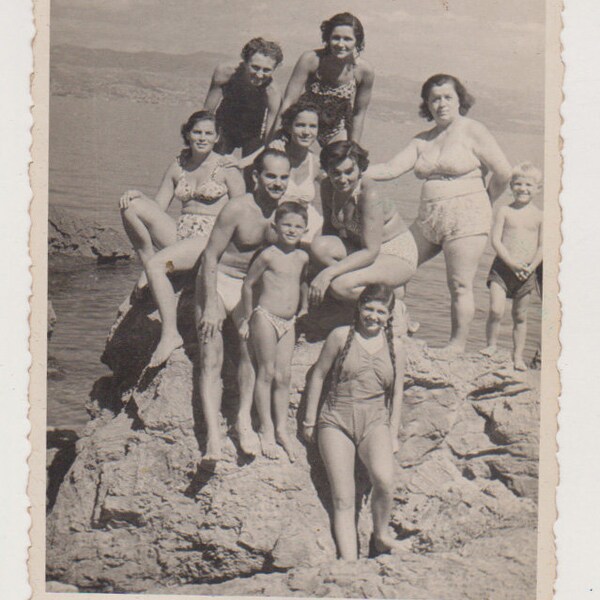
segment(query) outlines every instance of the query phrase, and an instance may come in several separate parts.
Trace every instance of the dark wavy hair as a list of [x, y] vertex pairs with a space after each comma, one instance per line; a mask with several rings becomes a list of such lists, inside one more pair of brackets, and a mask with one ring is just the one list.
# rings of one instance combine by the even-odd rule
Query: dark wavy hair
[[287, 108], [281, 115], [281, 124], [282, 132], [289, 135], [294, 121], [299, 114], [303, 112], [313, 112], [319, 117], [322, 109], [315, 103], [308, 101], [298, 101]]
[[346, 159], [349, 158], [353, 160], [361, 172], [365, 172], [369, 165], [368, 152], [355, 142], [347, 140], [341, 140], [330, 144], [324, 147], [320, 154], [320, 163], [322, 168], [327, 172], [332, 168], [338, 165]]
[[279, 44], [275, 42], [266, 40], [262, 37], [254, 38], [245, 44], [241, 52], [241, 57], [243, 61], [247, 63], [257, 52], [267, 57], [272, 58], [275, 62], [275, 66], [278, 66], [283, 60], [283, 53]]
[[396, 358], [394, 344], [392, 312], [394, 308], [395, 302], [394, 290], [390, 287], [383, 284], [371, 284], [366, 286], [358, 298], [357, 305], [353, 322], [349, 330], [344, 346], [336, 359], [332, 368], [327, 395], [334, 393], [338, 384], [342, 370], [343, 365], [351, 346], [356, 330], [358, 324], [359, 312], [360, 307], [365, 304], [372, 301], [380, 301], [387, 307], [390, 313], [390, 317], [387, 322], [384, 329], [393, 370], [393, 379], [390, 387], [385, 390], [386, 405], [391, 409], [396, 381]]
[[329, 19], [322, 22], [320, 27], [322, 34], [322, 41], [328, 48], [331, 35], [336, 26], [347, 26], [352, 27], [356, 40], [356, 48], [359, 53], [365, 48], [365, 37], [363, 25], [357, 17], [347, 11], [343, 13], [338, 13]]
[[210, 121], [214, 123], [217, 134], [220, 134], [220, 126], [216, 118], [215, 114], [210, 111], [205, 110], [201, 110], [195, 112], [188, 118], [186, 122], [181, 125], [180, 131], [185, 146], [189, 148], [189, 134], [197, 123], [201, 121]]
[[421, 91], [421, 96], [422, 102], [419, 108], [419, 115], [429, 121], [433, 121], [433, 116], [430, 111], [428, 105], [428, 101], [432, 88], [448, 83], [452, 84], [456, 92], [459, 99], [459, 113], [464, 116], [475, 103], [475, 99], [466, 89], [459, 79], [451, 75], [445, 74], [436, 74], [427, 79], [423, 85]]
[[303, 219], [306, 225], [308, 222], [308, 213], [306, 207], [299, 203], [294, 201], [285, 201], [280, 204], [277, 208], [275, 212], [273, 222], [277, 223], [284, 217], [289, 214], [296, 214], [300, 215]]
[[273, 148], [266, 148], [255, 158], [252, 164], [252, 170], [261, 173], [264, 169], [264, 165], [265, 161], [268, 156], [272, 156], [284, 158], [289, 162], [289, 158], [286, 153], [280, 150]]

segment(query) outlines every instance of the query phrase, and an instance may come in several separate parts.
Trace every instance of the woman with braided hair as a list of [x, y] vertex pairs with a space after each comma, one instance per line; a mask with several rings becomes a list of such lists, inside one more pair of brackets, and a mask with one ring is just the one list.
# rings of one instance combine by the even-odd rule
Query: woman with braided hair
[[[373, 487], [371, 503], [374, 526], [370, 549], [376, 553], [389, 552], [400, 544], [394, 539], [389, 530], [389, 521], [392, 507], [394, 484], [394, 453], [398, 448], [398, 435], [403, 387], [405, 355], [401, 340], [393, 337], [392, 312], [395, 299], [393, 289], [380, 283], [365, 286], [359, 298], [353, 325], [336, 328], [329, 335], [318, 359], [312, 370], [308, 386], [306, 417], [303, 423], [303, 437], [311, 443], [317, 436], [320, 453], [326, 468], [332, 492], [333, 508], [333, 527], [340, 558], [344, 560], [357, 560], [357, 534], [355, 518], [355, 461], [357, 453], [367, 470]], [[321, 411], [317, 418], [319, 400], [329, 373], [329, 388], [325, 394]]]

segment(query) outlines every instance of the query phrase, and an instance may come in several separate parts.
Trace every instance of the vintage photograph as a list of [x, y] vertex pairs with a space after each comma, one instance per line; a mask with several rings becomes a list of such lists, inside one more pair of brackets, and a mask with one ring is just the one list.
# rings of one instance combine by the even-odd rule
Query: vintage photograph
[[554, 568], [551, 527], [554, 520], [557, 304], [560, 63], [558, 6], [546, 0], [392, 0], [350, 1], [46, 0], [36, 5], [36, 65], [37, 143], [36, 228], [45, 273], [34, 276], [44, 299], [43, 362], [39, 394], [32, 396], [34, 471], [32, 582], [35, 599], [51, 594], [100, 594], [526, 600], [551, 597]]

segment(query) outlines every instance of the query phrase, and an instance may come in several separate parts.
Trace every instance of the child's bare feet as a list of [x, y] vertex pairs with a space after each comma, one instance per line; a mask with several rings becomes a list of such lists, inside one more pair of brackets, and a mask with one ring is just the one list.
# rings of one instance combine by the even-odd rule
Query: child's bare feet
[[488, 346], [480, 350], [480, 354], [490, 357], [494, 356], [497, 352], [497, 346], [495, 345], [488, 345]]
[[215, 439], [208, 439], [207, 442], [206, 452], [202, 458], [203, 461], [218, 461], [222, 459], [221, 442], [220, 438]]
[[276, 431], [276, 440], [283, 448], [287, 454], [289, 459], [292, 464], [296, 459], [296, 455], [292, 440], [287, 430], [283, 431]]
[[527, 371], [527, 366], [525, 362], [522, 357], [518, 356], [514, 356], [514, 366], [515, 370], [520, 371]]
[[183, 340], [181, 336], [178, 334], [162, 337], [149, 362], [149, 367], [153, 368], [161, 365], [166, 362], [174, 350], [175, 350], [183, 345]]
[[370, 542], [370, 553], [375, 555], [379, 554], [390, 553], [396, 550], [401, 550], [405, 547], [400, 541], [396, 539], [390, 534], [388, 532], [378, 536], [372, 535]]
[[238, 437], [239, 444], [242, 451], [247, 455], [254, 456], [259, 453], [260, 447], [259, 440], [257, 435], [252, 428], [251, 423], [246, 423], [244, 418], [243, 420], [239, 416], [235, 427]]
[[276, 459], [278, 454], [277, 449], [275, 438], [273, 432], [259, 432], [258, 437], [259, 437], [261, 449], [263, 456], [272, 460]]

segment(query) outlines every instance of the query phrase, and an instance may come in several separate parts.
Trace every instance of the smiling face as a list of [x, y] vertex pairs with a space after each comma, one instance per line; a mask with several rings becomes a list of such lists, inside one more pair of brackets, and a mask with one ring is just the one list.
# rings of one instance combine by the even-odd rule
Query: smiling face
[[311, 111], [301, 111], [293, 120], [290, 133], [292, 143], [305, 148], [309, 148], [313, 144], [317, 137], [318, 131], [318, 115]]
[[379, 300], [371, 300], [359, 305], [358, 311], [359, 315], [359, 324], [362, 330], [369, 335], [373, 335], [379, 333], [385, 326], [389, 319], [391, 314], [387, 305], [383, 302]]
[[336, 165], [329, 168], [328, 175], [332, 184], [337, 191], [342, 192], [349, 192], [355, 189], [361, 176], [360, 170], [355, 161], [350, 158], [347, 158]]
[[353, 55], [357, 42], [353, 27], [346, 25], [341, 25], [335, 27], [332, 31], [328, 41], [329, 52], [338, 59], [345, 59]]
[[211, 152], [219, 138], [214, 121], [208, 119], [204, 119], [196, 122], [190, 131], [187, 137], [189, 146], [192, 152], [196, 154], [207, 154]]
[[278, 219], [274, 226], [277, 236], [278, 242], [291, 246], [297, 245], [300, 241], [307, 229], [305, 220], [302, 215], [295, 213], [289, 212]]
[[438, 86], [433, 86], [429, 94], [427, 105], [436, 123], [441, 124], [448, 124], [460, 116], [460, 100], [454, 86], [450, 81]]
[[258, 87], [271, 80], [274, 71], [276, 67], [276, 63], [275, 59], [264, 55], [257, 51], [249, 60], [244, 62], [246, 78], [251, 85]]
[[253, 176], [256, 186], [257, 193], [265, 194], [273, 200], [278, 201], [284, 194], [287, 188], [290, 171], [290, 164], [288, 159], [282, 156], [272, 156], [265, 156], [264, 163], [264, 167], [260, 172], [254, 171]]
[[511, 181], [510, 185], [514, 200], [516, 203], [524, 205], [528, 204], [541, 190], [541, 185], [534, 177], [518, 176]]

